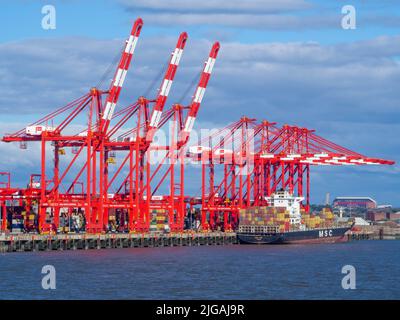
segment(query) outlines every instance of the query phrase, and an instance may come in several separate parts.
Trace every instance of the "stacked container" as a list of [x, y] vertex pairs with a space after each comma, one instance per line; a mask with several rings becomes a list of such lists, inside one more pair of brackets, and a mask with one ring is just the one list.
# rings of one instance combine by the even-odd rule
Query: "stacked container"
[[289, 213], [285, 208], [275, 207], [252, 207], [254, 208], [240, 209], [240, 227], [244, 228], [244, 226], [255, 227], [263, 226], [274, 227], [276, 226], [280, 232], [288, 231], [290, 227], [290, 217]]
[[329, 227], [333, 225], [335, 216], [334, 215], [330, 208], [323, 208], [321, 215], [324, 219], [324, 222], [325, 226]]
[[167, 217], [168, 215], [168, 211], [164, 209], [153, 209], [151, 212], [151, 216], [150, 231], [157, 232], [164, 231], [167, 227], [168, 229], [168, 221]]

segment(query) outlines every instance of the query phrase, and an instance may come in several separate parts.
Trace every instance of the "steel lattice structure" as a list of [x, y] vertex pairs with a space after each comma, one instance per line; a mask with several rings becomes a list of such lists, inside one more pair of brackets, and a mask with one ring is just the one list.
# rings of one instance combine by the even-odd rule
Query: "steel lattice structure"
[[[280, 128], [274, 123], [263, 121], [259, 123], [255, 120], [243, 116], [240, 120], [225, 127], [206, 138], [197, 146], [192, 146], [187, 156], [200, 162], [202, 169], [202, 191], [201, 198], [192, 198], [191, 205], [201, 204], [202, 212], [202, 217], [201, 221], [203, 229], [215, 229], [219, 223], [224, 230], [230, 230], [236, 226], [238, 221], [238, 213], [240, 209], [256, 206], [269, 206], [268, 199], [272, 194], [281, 189], [287, 190], [292, 194], [306, 198], [302, 208], [308, 212], [310, 208], [310, 167], [314, 165], [393, 165], [393, 161], [376, 158], [367, 157], [340, 146], [317, 135], [311, 130], [294, 126], [285, 125]], [[222, 178], [217, 179], [217, 173], [222, 173]]]
[[[127, 217], [126, 232], [148, 232], [150, 225], [150, 212], [156, 208], [167, 211], [171, 232], [183, 232], [184, 220], [188, 206], [201, 206], [201, 225], [203, 230], [215, 229], [220, 222], [224, 231], [234, 229], [238, 220], [238, 211], [243, 208], [268, 205], [268, 197], [281, 187], [306, 198], [303, 208], [309, 211], [310, 179], [310, 167], [314, 165], [338, 165], [393, 164], [393, 161], [366, 157], [335, 144], [315, 134], [313, 130], [291, 126], [279, 127], [274, 123], [244, 117], [202, 140], [198, 146], [189, 146], [189, 139], [221, 46], [217, 41], [213, 44], [202, 70], [190, 104], [186, 106], [175, 104], [165, 111], [168, 97], [184, 51], [188, 36], [185, 32], [180, 34], [155, 98], [141, 97], [126, 107], [118, 108], [118, 101], [127, 73], [135, 55], [135, 50], [144, 23], [140, 18], [135, 21], [122, 53], [112, 81], [107, 92], [94, 87], [86, 94], [49, 114], [15, 133], [5, 135], [2, 140], [6, 142], [19, 142], [23, 150], [28, 142], [35, 142], [40, 145], [41, 159], [40, 173], [31, 175], [27, 188], [12, 188], [8, 172], [0, 172], [0, 204], [2, 221], [1, 230], [7, 230], [7, 201], [16, 201], [27, 212], [33, 212], [33, 207], [37, 206], [37, 227], [39, 232], [57, 232], [60, 222], [60, 212], [78, 210], [84, 213], [86, 233], [101, 233], [107, 230], [110, 210], [119, 210]], [[187, 159], [201, 162], [201, 198], [185, 194], [185, 163]], [[169, 135], [169, 143], [159, 144], [154, 139], [158, 131], [165, 128], [168, 124], [172, 124]], [[152, 164], [155, 153], [162, 153], [161, 159]], [[169, 191], [160, 194], [163, 187]], [[109, 168], [116, 163], [114, 170]]]

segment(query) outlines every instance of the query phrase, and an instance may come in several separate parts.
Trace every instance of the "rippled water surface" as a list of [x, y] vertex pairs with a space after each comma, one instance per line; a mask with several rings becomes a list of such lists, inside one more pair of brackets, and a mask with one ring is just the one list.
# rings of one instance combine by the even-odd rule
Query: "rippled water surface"
[[[231, 246], [208, 246], [194, 247], [117, 249], [103, 250], [0, 254], [0, 299], [400, 299], [400, 241], [355, 241], [355, 242], [331, 245]], [[44, 265], [53, 265], [56, 270], [56, 290], [43, 290], [41, 286], [42, 277], [41, 270]], [[356, 269], [356, 290], [343, 290], [341, 284], [343, 276], [341, 272], [343, 265], [353, 265]]]

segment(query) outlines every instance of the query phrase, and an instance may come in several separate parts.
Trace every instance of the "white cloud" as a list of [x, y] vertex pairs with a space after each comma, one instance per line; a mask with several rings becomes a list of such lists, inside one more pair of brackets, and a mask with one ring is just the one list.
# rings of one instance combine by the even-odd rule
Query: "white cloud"
[[170, 25], [172, 20], [174, 24], [185, 26], [195, 25], [204, 26], [211, 25], [216, 26], [239, 27], [255, 29], [268, 29], [277, 31], [288, 30], [318, 29], [322, 27], [327, 27], [334, 28], [339, 26], [340, 18], [338, 15], [322, 16], [308, 16], [304, 17], [292, 15], [270, 14], [236, 14], [222, 13], [196, 14], [165, 13], [145, 13], [141, 15], [145, 21], [153, 25]]
[[[270, 118], [304, 121], [310, 113], [320, 113], [325, 116], [338, 117], [345, 114], [356, 114], [363, 110], [358, 116], [359, 120], [367, 112], [382, 114], [396, 112], [398, 89], [393, 85], [400, 77], [399, 67], [392, 57], [400, 54], [400, 37], [382, 37], [367, 41], [344, 45], [325, 46], [311, 42], [246, 44], [230, 42], [222, 43], [214, 74], [205, 98], [206, 105], [211, 104], [215, 111], [230, 109], [229, 118], [240, 114], [240, 107], [248, 100], [247, 111], [259, 114], [262, 107], [267, 108], [265, 114], [275, 112]], [[91, 86], [96, 84], [120, 45], [121, 40], [109, 41], [70, 38], [55, 40], [34, 40], [0, 45], [0, 71], [3, 76], [0, 81], [3, 91], [0, 101], [1, 111], [12, 113], [20, 112], [37, 114], [60, 106], [86, 92]], [[123, 104], [132, 102], [143, 93], [166, 62], [175, 43], [175, 38], [162, 38], [141, 39], [125, 87], [122, 92]], [[197, 77], [211, 45], [209, 41], [192, 41], [190, 37], [171, 94], [170, 104], [177, 100], [193, 77]], [[301, 100], [302, 114], [292, 113]], [[157, 79], [151, 95], [155, 94], [161, 79]], [[103, 88], [107, 88], [111, 75], [105, 81]], [[345, 112], [333, 112], [331, 106]]]
[[224, 26], [257, 29], [286, 30], [328, 27], [339, 27], [340, 19], [339, 14], [335, 14], [323, 15], [319, 14], [295, 15], [294, 12], [312, 10], [317, 7], [309, 1], [299, 0], [253, 0], [245, 1], [239, 0], [225, 1], [205, 0], [200, 2], [198, 1], [176, 0], [171, 1], [153, 0], [148, 1], [142, 0], [137, 1], [123, 0], [119, 1], [125, 8], [141, 15], [146, 22], [152, 25], [173, 25], [189, 26], [193, 25], [200, 26]]
[[171, 0], [167, 1], [159, 0], [119, 0], [120, 3], [128, 8], [133, 10], [140, 9], [144, 9], [158, 11], [192, 12], [216, 12], [220, 11], [225, 12], [240, 12], [238, 13], [249, 12], [257, 13], [274, 12], [289, 11], [306, 9], [312, 6], [308, 1], [300, 0], [245, 0], [247, 1], [239, 0], [222, 1], [214, 0], [204, 0], [200, 1], [190, 0]]
[[[147, 23], [154, 25], [162, 25], [201, 26], [207, 28], [211, 26], [221, 26], [245, 29], [259, 29], [279, 31], [288, 31], [332, 29], [340, 30], [342, 17], [341, 8], [349, 2], [333, 0], [324, 2], [311, 0], [233, 0], [229, 1], [207, 0], [200, 1], [190, 0], [119, 0], [119, 4], [127, 10], [143, 17]], [[377, 26], [385, 28], [397, 28], [400, 23], [400, 17], [396, 15], [397, 5], [396, 1], [387, 1], [381, 2], [361, 0], [353, 0], [353, 4], [361, 14], [357, 15], [357, 26], [364, 29]]]

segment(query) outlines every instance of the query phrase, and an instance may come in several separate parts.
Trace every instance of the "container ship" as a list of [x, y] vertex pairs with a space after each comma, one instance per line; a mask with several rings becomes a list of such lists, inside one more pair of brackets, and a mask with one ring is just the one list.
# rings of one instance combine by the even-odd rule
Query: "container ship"
[[346, 232], [352, 228], [352, 225], [345, 224], [340, 225], [335, 222], [335, 217], [330, 209], [324, 208], [320, 215], [311, 215], [301, 209], [301, 202], [305, 199], [301, 197], [295, 197], [287, 191], [281, 190], [267, 198], [269, 206], [244, 209], [240, 211], [240, 217], [237, 235], [241, 243], [256, 244], [276, 244], [329, 243], [342, 242], [347, 241]]

